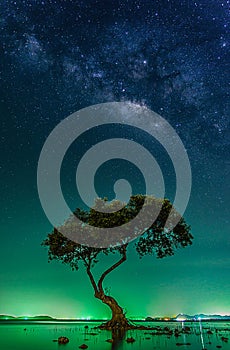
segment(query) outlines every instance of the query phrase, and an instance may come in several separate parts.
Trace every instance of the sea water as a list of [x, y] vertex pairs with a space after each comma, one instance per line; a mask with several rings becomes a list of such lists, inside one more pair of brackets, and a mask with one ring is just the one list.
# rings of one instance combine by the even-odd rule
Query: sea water
[[[154, 331], [150, 330], [131, 330], [127, 331], [123, 339], [116, 345], [105, 341], [112, 338], [111, 331], [100, 330], [95, 328], [99, 323], [89, 322], [47, 323], [34, 322], [29, 324], [20, 322], [20, 324], [0, 324], [0, 349], [3, 350], [63, 350], [77, 350], [83, 343], [87, 345], [88, 349], [101, 350], [117, 349], [126, 350], [154, 349], [161, 350], [188, 349], [192, 350], [209, 349], [216, 349], [220, 347], [224, 350], [230, 349], [230, 326], [230, 322], [189, 322], [184, 323], [178, 322], [158, 322], [144, 323], [145, 326], [155, 327], [160, 326], [161, 328], [168, 327], [173, 330], [177, 327], [180, 331], [185, 325], [191, 328], [189, 334], [183, 333], [179, 337], [164, 335], [153, 335]], [[55, 341], [61, 336], [69, 337], [69, 343], [64, 345], [60, 345]], [[127, 337], [133, 337], [136, 341], [132, 343], [126, 342]], [[223, 341], [221, 337], [229, 338], [227, 342]], [[212, 334], [207, 333], [211, 330]]]

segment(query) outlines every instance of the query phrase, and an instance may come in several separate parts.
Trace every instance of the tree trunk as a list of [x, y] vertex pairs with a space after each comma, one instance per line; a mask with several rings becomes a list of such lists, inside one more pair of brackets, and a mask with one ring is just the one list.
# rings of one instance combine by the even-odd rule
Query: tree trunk
[[108, 296], [103, 293], [97, 293], [96, 292], [95, 297], [99, 299], [110, 308], [112, 313], [112, 317], [109, 321], [104, 324], [102, 324], [101, 328], [106, 329], [112, 330], [115, 329], [121, 329], [123, 328], [124, 330], [130, 328], [130, 325], [128, 321], [125, 316], [123, 309], [118, 304], [114, 298], [110, 296]]
[[94, 290], [94, 294], [96, 298], [100, 300], [110, 308], [112, 313], [112, 319], [105, 323], [100, 326], [101, 329], [106, 329], [111, 330], [114, 335], [117, 331], [121, 332], [125, 332], [125, 330], [133, 328], [129, 322], [126, 318], [122, 307], [120, 307], [116, 300], [112, 297], [105, 294], [103, 287], [103, 282], [106, 276], [125, 261], [126, 261], [126, 254], [127, 244], [120, 249], [121, 259], [115, 263], [105, 271], [102, 274], [97, 284], [94, 279], [93, 275], [91, 271], [91, 261], [87, 265], [87, 273], [89, 277]]

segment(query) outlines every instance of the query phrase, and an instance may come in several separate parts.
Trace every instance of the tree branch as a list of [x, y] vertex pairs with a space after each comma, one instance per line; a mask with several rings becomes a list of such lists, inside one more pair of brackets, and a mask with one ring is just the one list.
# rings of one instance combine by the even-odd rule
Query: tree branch
[[90, 265], [89, 267], [88, 265], [86, 270], [92, 285], [95, 293], [96, 294], [98, 293], [98, 289], [92, 273], [90, 269]]
[[122, 253], [122, 257], [119, 261], [114, 264], [103, 273], [100, 278], [98, 282], [98, 289], [100, 293], [104, 293], [102, 283], [103, 285], [103, 281], [106, 276], [120, 265], [127, 259], [126, 254], [127, 245], [126, 244], [123, 248]]

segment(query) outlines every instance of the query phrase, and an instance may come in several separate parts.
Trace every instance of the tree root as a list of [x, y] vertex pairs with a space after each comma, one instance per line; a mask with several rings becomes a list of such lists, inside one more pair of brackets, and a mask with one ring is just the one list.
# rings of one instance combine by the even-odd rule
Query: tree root
[[137, 325], [135, 324], [131, 321], [125, 318], [119, 321], [117, 320], [110, 320], [105, 323], [104, 323], [97, 327], [102, 330], [122, 331], [131, 330], [156, 330], [156, 327], [152, 327], [141, 325]]
[[120, 319], [122, 320], [112, 319], [103, 324], [99, 326], [100, 329], [113, 330], [118, 329], [116, 330], [122, 329], [124, 330], [131, 329], [131, 323], [125, 318]]
[[149, 331], [154, 330], [158, 332], [160, 334], [165, 334], [170, 335], [170, 330], [166, 327], [162, 329], [159, 329], [159, 327], [154, 327], [141, 325], [137, 325], [131, 321], [125, 318], [119, 321], [117, 320], [110, 320], [105, 323], [104, 323], [97, 327], [102, 330], [108, 330], [117, 331], [136, 330], [145, 330]]

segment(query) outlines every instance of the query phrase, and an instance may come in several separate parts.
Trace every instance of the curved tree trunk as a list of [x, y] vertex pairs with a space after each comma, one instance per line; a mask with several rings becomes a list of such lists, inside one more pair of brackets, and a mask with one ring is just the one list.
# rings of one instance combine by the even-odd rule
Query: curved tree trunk
[[123, 331], [132, 328], [129, 322], [125, 316], [123, 309], [117, 302], [114, 298], [105, 294], [103, 286], [103, 282], [106, 276], [119, 266], [126, 261], [126, 254], [127, 244], [121, 248], [120, 252], [121, 256], [120, 260], [115, 263], [105, 271], [102, 274], [97, 284], [96, 283], [90, 268], [92, 267], [88, 263], [87, 269], [87, 273], [89, 277], [94, 290], [94, 294], [96, 298], [100, 300], [110, 308], [112, 315], [112, 319], [105, 323], [100, 326], [101, 329], [106, 329], [114, 331], [118, 330]]
[[113, 297], [105, 295], [104, 293], [98, 292], [100, 293], [95, 293], [95, 297], [99, 299], [111, 309], [112, 316], [110, 320], [101, 326], [101, 328], [108, 329], [113, 329], [117, 328], [118, 329], [122, 329], [120, 328], [126, 329], [130, 327], [130, 325], [125, 315], [122, 307], [120, 307], [116, 300]]

